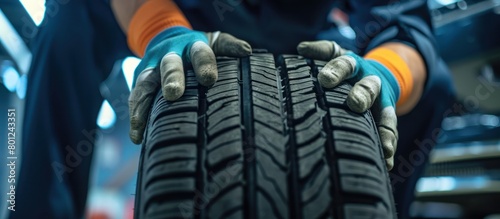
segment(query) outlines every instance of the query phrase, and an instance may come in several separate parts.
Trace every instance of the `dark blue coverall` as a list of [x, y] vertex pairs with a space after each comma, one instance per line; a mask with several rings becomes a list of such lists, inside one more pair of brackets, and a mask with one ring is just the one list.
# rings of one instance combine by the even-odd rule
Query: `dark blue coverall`
[[[56, 4], [60, 7], [57, 13], [46, 14], [45, 19], [33, 43], [34, 60], [29, 75], [29, 83], [26, 100], [26, 112], [23, 127], [22, 163], [17, 185], [16, 210], [9, 218], [80, 218], [84, 217], [92, 152], [83, 147], [95, 138], [96, 118], [103, 100], [99, 91], [99, 85], [109, 74], [115, 61], [131, 55], [127, 47], [125, 36], [115, 20], [108, 0], [91, 1], [77, 0], [48, 0], [46, 4]], [[436, 51], [426, 1], [420, 0], [403, 1], [385, 0], [350, 0], [338, 5], [349, 13], [350, 24], [358, 35], [353, 42], [361, 54], [385, 42], [392, 41], [406, 43], [419, 51], [425, 61], [428, 74], [424, 92], [420, 101], [411, 113], [398, 118], [399, 139], [394, 168], [391, 172], [397, 209], [401, 218], [407, 218], [417, 178], [421, 175], [429, 151], [435, 141], [435, 132], [451, 102], [453, 91], [447, 68]], [[255, 48], [264, 48], [274, 53], [296, 53], [295, 49], [299, 42], [306, 40], [315, 40], [317, 35], [325, 26], [327, 14], [337, 1], [317, 0], [305, 1], [297, 0], [217, 1], [185, 0], [177, 2], [195, 30], [228, 32], [248, 42]], [[76, 152], [84, 154], [81, 160], [66, 160], [67, 154]], [[226, 7], [215, 7], [214, 3], [223, 3]]]

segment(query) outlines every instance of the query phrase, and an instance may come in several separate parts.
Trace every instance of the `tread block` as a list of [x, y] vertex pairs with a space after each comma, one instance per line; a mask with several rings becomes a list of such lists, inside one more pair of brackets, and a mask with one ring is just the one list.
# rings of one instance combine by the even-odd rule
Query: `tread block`
[[340, 155], [344, 154], [352, 156], [356, 156], [363, 160], [369, 160], [371, 164], [376, 164], [377, 167], [382, 168], [382, 163], [379, 158], [380, 154], [374, 151], [368, 146], [361, 144], [357, 143], [354, 141], [338, 140], [337, 142], [336, 140], [336, 145], [335, 149]]
[[251, 77], [252, 77], [252, 84], [258, 84], [267, 85], [272, 87], [276, 86], [276, 82], [274, 81], [275, 79], [269, 76], [270, 77], [266, 77], [260, 74], [254, 73], [253, 73]]
[[351, 141], [356, 144], [362, 145], [366, 146], [375, 152], [378, 152], [377, 148], [378, 146], [379, 145], [375, 144], [376, 140], [377, 139], [371, 138], [369, 138], [374, 136], [366, 136], [366, 135], [355, 132], [338, 129], [334, 131], [334, 136], [336, 140]]
[[300, 77], [302, 78], [294, 79], [290, 79], [290, 85], [292, 90], [296, 90], [295, 89], [300, 87], [300, 85], [309, 85], [311, 88], [312, 90], [312, 86], [310, 86], [311, 79], [309, 75], [305, 76]]
[[332, 118], [339, 118], [348, 119], [355, 122], [365, 129], [370, 130], [371, 130], [375, 127], [372, 126], [371, 119], [367, 118], [366, 113], [359, 114], [346, 109], [338, 108], [330, 108], [329, 111]]
[[346, 108], [347, 106], [347, 104], [345, 100], [347, 98], [347, 94], [343, 94], [331, 92], [326, 92], [325, 94], [328, 105], [329, 104], [345, 105]]
[[229, 82], [221, 85], [220, 85], [214, 89], [208, 91], [207, 94], [207, 99], [210, 104], [211, 104], [217, 100], [224, 100], [225, 97], [236, 96], [238, 96], [238, 90], [237, 81], [235, 78], [234, 80], [227, 81]]
[[[174, 127], [179, 123], [191, 123], [196, 124], [197, 122], [197, 113], [195, 112], [186, 112], [182, 114], [173, 114], [167, 117], [160, 119], [156, 122], [156, 127], [166, 127], [171, 126], [169, 127]], [[152, 132], [157, 132], [156, 129], [152, 129]]]
[[308, 66], [306, 66], [296, 69], [288, 69], [288, 79], [290, 82], [291, 83], [298, 80], [307, 81], [306, 79], [310, 79], [310, 74], [308, 73], [310, 69]]
[[187, 199], [185, 200], [176, 200], [161, 202], [155, 202], [150, 205], [146, 213], [146, 218], [151, 219], [149, 218], [158, 219], [167, 219], [184, 218], [193, 217], [193, 209], [194, 205], [193, 200]]
[[303, 215], [307, 218], [319, 218], [331, 209], [332, 207], [331, 199], [336, 197], [330, 197], [330, 190], [331, 186], [329, 178], [329, 171], [325, 164], [325, 166], [322, 169], [316, 180], [315, 180], [309, 185], [305, 186], [302, 194], [303, 204], [304, 204], [303, 211]]
[[319, 125], [313, 125], [308, 129], [296, 133], [296, 141], [299, 147], [300, 147], [307, 144], [315, 139], [319, 138], [325, 140], [326, 140], [325, 136], [323, 136], [321, 135], [322, 131], [322, 126], [318, 124]]
[[294, 120], [302, 120], [307, 119], [306, 116], [306, 115], [310, 115], [316, 112], [316, 103], [314, 99], [312, 99], [300, 103], [293, 106], [293, 115]]
[[294, 104], [299, 104], [307, 101], [314, 102], [312, 105], [316, 105], [316, 96], [314, 93], [312, 87], [310, 91], [310, 92], [303, 93], [301, 94], [297, 94], [292, 96], [292, 100]]
[[223, 100], [211, 105], [208, 110], [207, 109], [206, 115], [211, 116], [214, 114], [218, 113], [223, 108], [226, 110], [230, 110], [232, 114], [239, 114], [239, 111], [237, 107], [239, 107], [239, 97], [235, 96], [233, 97], [229, 97], [225, 100]]
[[299, 148], [298, 149], [298, 155], [300, 159], [303, 159], [319, 151], [323, 153], [324, 153], [324, 145], [326, 142], [326, 140], [327, 139], [318, 137], [314, 141], [307, 144]]
[[170, 178], [181, 177], [187, 175], [196, 173], [196, 160], [190, 159], [184, 160], [179, 160], [171, 162], [161, 163], [163, 164], [156, 165], [152, 168], [145, 174], [148, 179], [146, 185], [153, 182], [157, 179], [162, 178]]
[[190, 123], [183, 123], [182, 125], [178, 124], [175, 126], [158, 127], [155, 132], [150, 134], [151, 138], [149, 141], [149, 145], [153, 147], [150, 148], [157, 148], [157, 145], [174, 144], [179, 144], [189, 142], [195, 142], [197, 137], [197, 133], [196, 131], [197, 125]]
[[286, 148], [287, 138], [279, 132], [260, 123], [256, 123], [255, 126], [257, 130], [259, 130], [256, 134], [255, 140], [257, 148], [261, 147], [262, 148], [270, 153], [278, 155], [276, 158], [282, 164], [286, 163], [280, 158], [285, 156], [284, 152]]
[[390, 213], [380, 204], [374, 205], [375, 206], [370, 205], [360, 204], [348, 204], [344, 206], [344, 214], [345, 218], [360, 219], [386, 219]]
[[150, 164], [145, 169], [149, 169], [153, 166], [159, 163], [167, 162], [171, 160], [182, 159], [196, 159], [197, 154], [196, 153], [196, 144], [181, 144], [179, 145], [168, 145], [164, 147], [162, 147], [158, 149], [147, 158], [151, 161], [147, 164]]
[[301, 159], [300, 158], [301, 162], [299, 162], [299, 176], [301, 179], [304, 178], [309, 177], [312, 175], [316, 174], [314, 171], [317, 166], [323, 166], [325, 163], [324, 159], [325, 155], [324, 151], [320, 150], [316, 150]]
[[[241, 142], [232, 142], [228, 144], [223, 145], [225, 146], [218, 147], [212, 151], [209, 152], [207, 158], [208, 164], [210, 167], [217, 166], [225, 164], [229, 163], [228, 162], [237, 160], [242, 157], [243, 152]], [[219, 163], [224, 162], [221, 164]]]
[[194, 193], [193, 191], [195, 187], [195, 180], [191, 178], [173, 178], [166, 180], [158, 180], [150, 184], [146, 191], [146, 193], [152, 198], [159, 196], [171, 195], [173, 200], [175, 198], [175, 194], [182, 193]]
[[[264, 210], [270, 213], [269, 215], [275, 215], [279, 218], [288, 218], [283, 216], [288, 214], [287, 204], [288, 206], [287, 197], [286, 173], [281, 170], [271, 163], [272, 161], [266, 157], [268, 155], [259, 154], [258, 150], [256, 156], [259, 157], [262, 162], [257, 163], [257, 177], [260, 179], [257, 181], [258, 195], [262, 195], [261, 199], [257, 198], [257, 204], [260, 201], [265, 201], [269, 202], [272, 207], [270, 210]], [[260, 214], [264, 214], [266, 212], [260, 212]]]
[[238, 186], [222, 196], [219, 200], [215, 202], [211, 202], [207, 209], [207, 214], [208, 218], [218, 219], [219, 218], [225, 218], [225, 214], [226, 215], [232, 214], [232, 210], [235, 209], [241, 209], [242, 214], [243, 213], [242, 211], [244, 207], [242, 201], [238, 201], [243, 199], [243, 188], [242, 186]]
[[323, 111], [322, 110], [318, 110], [318, 112], [314, 114], [313, 114], [302, 122], [297, 124], [295, 128], [295, 129], [297, 132], [306, 131], [306, 130], [311, 128], [320, 127], [322, 131], [322, 120], [326, 113]]
[[281, 111], [280, 107], [273, 104], [268, 104], [269, 99], [265, 101], [257, 97], [255, 95], [253, 99], [254, 103], [254, 110], [258, 110], [259, 112], [260, 113], [255, 112], [253, 113], [257, 116], [255, 117], [261, 117], [262, 119], [262, 114], [258, 114], [261, 113], [265, 113], [269, 114], [273, 116], [280, 116], [280, 111]]
[[350, 118], [340, 117], [331, 117], [331, 123], [336, 129], [347, 130], [345, 129], [350, 130], [358, 134], [363, 135], [370, 139], [372, 144], [376, 144], [373, 140], [373, 129], [371, 129], [372, 131], [371, 130], [366, 128], [366, 123], [361, 123], [357, 121]]
[[262, 192], [258, 192], [257, 195], [257, 203], [259, 211], [255, 213], [257, 213], [257, 218], [276, 219], [283, 219], [288, 218], [288, 216], [287, 211], [281, 211], [277, 210], [276, 204], [272, 201], [274, 200], [269, 200]]
[[[223, 135], [231, 129], [238, 127], [239, 129], [240, 121], [239, 115], [232, 115], [231, 117], [223, 115], [216, 115], [219, 117], [215, 118], [211, 117], [208, 122], [208, 133], [210, 137], [214, 137], [217, 134]], [[210, 121], [210, 120], [214, 120], [215, 121]]]
[[233, 142], [240, 142], [241, 140], [241, 130], [237, 128], [230, 130], [225, 133], [225, 137], [211, 139], [207, 145], [206, 148], [208, 151], [209, 152], [216, 149], [217, 148]]
[[224, 189], [242, 185], [243, 169], [243, 163], [240, 161], [233, 161], [225, 165], [223, 170], [216, 173], [212, 171], [208, 172], [207, 181], [203, 192], [210, 198], [216, 198], [217, 195], [223, 194]]
[[344, 192], [347, 192], [360, 194], [367, 195], [371, 195], [375, 197], [383, 199], [386, 193], [387, 187], [374, 180], [360, 176], [342, 176], [341, 179], [341, 186]]
[[338, 164], [339, 162], [339, 170], [340, 174], [344, 175], [357, 176], [365, 176], [380, 183], [381, 184], [383, 184], [383, 179], [379, 178], [382, 173], [382, 172], [374, 166], [361, 161], [346, 159], [339, 159]]

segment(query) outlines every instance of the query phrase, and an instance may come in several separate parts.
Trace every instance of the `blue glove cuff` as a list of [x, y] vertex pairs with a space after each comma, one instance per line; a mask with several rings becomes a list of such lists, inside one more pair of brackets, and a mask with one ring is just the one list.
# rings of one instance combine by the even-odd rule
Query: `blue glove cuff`
[[352, 52], [349, 52], [345, 54], [355, 59], [356, 63], [356, 67], [351, 77], [357, 79], [354, 81], [359, 81], [364, 77], [372, 75], [378, 76], [381, 80], [381, 87], [380, 96], [382, 104], [382, 107], [390, 106], [394, 107], [399, 98], [400, 94], [400, 88], [396, 79], [392, 73], [384, 66], [378, 62], [373, 60], [366, 60]]
[[[160, 43], [162, 49], [167, 49], [168, 53], [174, 52], [175, 53], [182, 57], [191, 47], [192, 44], [198, 41], [204, 42], [208, 44], [208, 40], [206, 36], [202, 32], [194, 31], [185, 27], [181, 26], [175, 26], [165, 30], [161, 32], [152, 39], [146, 48], [146, 54], [156, 48]], [[189, 56], [189, 53], [185, 54]]]
[[136, 80], [139, 74], [145, 69], [149, 68], [153, 68], [159, 65], [163, 56], [170, 53], [174, 53], [183, 58], [183, 62], [187, 63], [190, 59], [189, 54], [191, 47], [194, 43], [200, 41], [204, 42], [208, 44], [208, 40], [206, 36], [203, 32], [195, 31], [182, 26], [176, 26], [167, 29], [161, 32], [152, 39], [146, 48], [145, 54], [141, 62], [136, 69], [134, 73], [133, 87], [135, 87]]
[[396, 101], [399, 99], [400, 93], [400, 88], [396, 78], [395, 77], [385, 66], [378, 62], [373, 60], [364, 60], [374, 66], [377, 70], [378, 69], [381, 74], [386, 81], [391, 86], [395, 96], [397, 98]]

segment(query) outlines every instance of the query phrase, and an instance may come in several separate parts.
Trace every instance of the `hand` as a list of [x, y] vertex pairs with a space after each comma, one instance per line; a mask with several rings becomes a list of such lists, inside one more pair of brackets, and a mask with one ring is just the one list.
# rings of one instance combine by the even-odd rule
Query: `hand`
[[238, 39], [229, 34], [217, 32], [210, 33], [206, 33], [195, 31], [182, 27], [172, 27], [162, 32], [152, 39], [147, 48], [145, 55], [135, 71], [135, 78], [134, 85], [129, 98], [130, 120], [130, 130], [129, 134], [132, 141], [136, 144], [140, 144], [142, 141], [148, 115], [151, 106], [157, 91], [161, 87], [164, 98], [169, 101], [175, 101], [183, 95], [185, 88], [185, 77], [183, 67], [183, 63], [188, 63], [192, 64], [197, 80], [200, 84], [206, 86], [212, 86], [217, 80], [218, 75], [215, 55], [242, 57], [247, 56], [251, 54], [251, 46], [246, 42]]
[[397, 145], [398, 136], [397, 125], [397, 118], [395, 110], [396, 101], [398, 100], [400, 89], [395, 78], [390, 71], [381, 64], [372, 60], [366, 60], [350, 51], [346, 51], [334, 42], [328, 41], [317, 41], [315, 42], [303, 42], [298, 45], [298, 53], [308, 58], [329, 61], [321, 70], [318, 75], [318, 80], [321, 85], [326, 88], [332, 88], [338, 85], [341, 81], [347, 80], [355, 84], [349, 93], [346, 102], [350, 109], [357, 113], [361, 113], [371, 108], [379, 132], [387, 167], [389, 170], [393, 168], [394, 162], [394, 155]]

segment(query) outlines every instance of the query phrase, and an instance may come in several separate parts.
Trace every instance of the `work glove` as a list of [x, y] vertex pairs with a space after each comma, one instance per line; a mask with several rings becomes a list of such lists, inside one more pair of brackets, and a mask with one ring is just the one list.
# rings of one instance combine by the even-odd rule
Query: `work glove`
[[297, 49], [299, 54], [308, 58], [329, 61], [320, 71], [317, 78], [322, 87], [327, 88], [333, 88], [343, 81], [346, 80], [354, 85], [350, 91], [346, 100], [348, 106], [353, 112], [362, 113], [371, 108], [379, 133], [388, 170], [393, 168], [394, 162], [393, 158], [397, 145], [398, 136], [397, 125], [397, 118], [395, 110], [395, 106], [399, 96], [400, 90], [396, 79], [388, 69], [376, 61], [370, 60], [366, 60], [350, 51], [345, 50], [334, 42], [328, 41], [316, 41], [314, 42], [303, 42], [298, 45]]
[[217, 81], [218, 75], [216, 60], [216, 55], [224, 56], [241, 57], [247, 56], [251, 54], [251, 46], [246, 42], [238, 39], [229, 34], [217, 32], [209, 33], [194, 31], [184, 27], [177, 26], [169, 28], [156, 36], [151, 40], [146, 49], [145, 55], [135, 70], [133, 88], [129, 98], [130, 120], [130, 130], [129, 134], [132, 141], [136, 144], [141, 144], [147, 120], [151, 106], [158, 89], [161, 87], [163, 96], [167, 101], [172, 101], [176, 100], [182, 96], [185, 90], [185, 76], [183, 67], [183, 63], [187, 63], [192, 65], [194, 72], [199, 83], [204, 86], [211, 86]]

